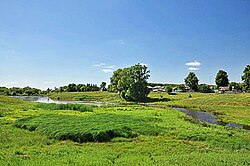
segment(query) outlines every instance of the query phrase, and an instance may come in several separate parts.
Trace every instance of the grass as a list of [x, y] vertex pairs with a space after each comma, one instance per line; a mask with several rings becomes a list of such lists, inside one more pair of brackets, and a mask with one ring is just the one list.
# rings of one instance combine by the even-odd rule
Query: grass
[[[249, 165], [250, 158], [249, 154], [250, 150], [250, 131], [239, 129], [228, 129], [222, 126], [205, 124], [195, 121], [191, 119], [184, 114], [169, 108], [165, 109], [145, 107], [137, 105], [121, 106], [94, 107], [92, 112], [85, 112], [65, 110], [50, 110], [45, 108], [38, 108], [36, 103], [26, 102], [2, 96], [0, 96], [0, 109], [4, 111], [4, 116], [0, 117], [0, 165], [105, 165]], [[175, 102], [180, 101], [185, 98], [185, 94], [178, 94], [169, 102]], [[156, 104], [167, 104], [164, 102], [160, 102]], [[197, 98], [195, 93], [192, 98]], [[245, 107], [243, 101], [241, 107]]]
[[[160, 98], [162, 95], [162, 98], [167, 98], [171, 101], [165, 102], [153, 102], [149, 104], [153, 104], [162, 105], [173, 107], [179, 107], [188, 108], [200, 111], [210, 112], [214, 114], [219, 117], [219, 118], [225, 122], [232, 122], [246, 125], [250, 125], [250, 93], [234, 94], [218, 94], [194, 93], [176, 93], [176, 95], [169, 95], [166, 93], [150, 93], [149, 97], [154, 98]], [[192, 98], [187, 97], [191, 94]]]
[[72, 92], [54, 93], [50, 93], [48, 96], [53, 99], [56, 100], [76, 100], [81, 101], [85, 100], [90, 101], [108, 101], [117, 102], [121, 102], [122, 100], [118, 94], [117, 93], [105, 92], [101, 92], [97, 91], [95, 92]]
[[39, 103], [35, 105], [37, 108], [41, 108], [47, 110], [74, 110], [82, 112], [92, 112], [93, 110], [93, 106], [86, 105], [82, 104], [63, 104], [47, 103]]

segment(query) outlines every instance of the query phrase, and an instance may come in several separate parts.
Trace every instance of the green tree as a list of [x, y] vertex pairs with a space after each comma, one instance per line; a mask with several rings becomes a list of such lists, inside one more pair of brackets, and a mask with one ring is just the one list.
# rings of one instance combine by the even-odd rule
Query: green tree
[[100, 90], [102, 91], [106, 91], [107, 90], [106, 87], [106, 82], [102, 82], [100, 85]]
[[185, 79], [185, 84], [191, 88], [192, 90], [197, 91], [198, 89], [198, 81], [199, 81], [197, 77], [194, 72], [190, 72], [189, 74]]
[[77, 87], [76, 84], [72, 83], [68, 85], [67, 91], [70, 92], [76, 92], [77, 91]]
[[228, 75], [226, 71], [220, 70], [219, 70], [217, 74], [215, 80], [215, 84], [216, 82], [217, 87], [224, 86], [228, 86], [229, 82]]
[[199, 86], [198, 84], [198, 91], [204, 93], [212, 93], [213, 92], [209, 85], [204, 84], [200, 84]]
[[127, 100], [136, 101], [142, 101], [146, 100], [148, 93], [149, 95], [149, 90], [147, 87], [147, 79], [150, 77], [149, 72], [146, 66], [141, 64], [137, 64], [128, 68], [120, 69], [119, 69], [115, 71], [110, 79], [111, 84], [109, 86], [109, 90], [120, 93], [121, 97]]
[[235, 82], [231, 82], [230, 84], [229, 82], [229, 90], [232, 91], [233, 90], [242, 91], [242, 84], [240, 83]]
[[243, 85], [243, 90], [247, 92], [250, 92], [250, 65], [247, 65], [244, 70], [243, 73], [242, 77]]

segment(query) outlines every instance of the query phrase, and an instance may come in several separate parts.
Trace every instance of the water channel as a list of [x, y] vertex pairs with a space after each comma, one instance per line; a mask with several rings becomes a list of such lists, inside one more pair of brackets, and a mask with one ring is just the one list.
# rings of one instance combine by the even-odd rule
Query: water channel
[[197, 111], [181, 108], [174, 108], [174, 109], [184, 113], [189, 116], [202, 122], [206, 122], [207, 123], [221, 125], [226, 126], [230, 128], [237, 127], [235, 128], [240, 128], [248, 130], [250, 130], [250, 126], [246, 125], [243, 125], [235, 123], [227, 123], [220, 121], [222, 120], [218, 120], [218, 118], [214, 115], [210, 113], [205, 112]]

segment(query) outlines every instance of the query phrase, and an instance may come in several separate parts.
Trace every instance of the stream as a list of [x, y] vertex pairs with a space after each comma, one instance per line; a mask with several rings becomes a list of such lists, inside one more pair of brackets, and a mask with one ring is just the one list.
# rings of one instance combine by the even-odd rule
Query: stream
[[53, 100], [50, 98], [46, 96], [9, 96], [11, 97], [27, 101], [43, 103], [48, 103], [65, 104], [82, 104], [98, 106], [98, 107], [103, 106], [111, 105], [115, 105], [118, 103], [110, 102], [106, 102], [90, 101], [75, 101], [63, 100], [61, 101], [57, 100]]
[[[248, 125], [243, 125], [235, 123], [230, 122], [230, 123], [223, 122], [216, 117], [216, 116], [212, 114], [207, 112], [197, 111], [187, 109], [183, 108], [174, 107], [173, 109], [181, 112], [186, 114], [194, 119], [199, 120], [201, 122], [205, 122], [211, 124], [221, 125], [225, 126], [229, 128], [241, 128], [246, 130], [250, 130], [250, 126]], [[160, 108], [166, 109], [167, 108], [171, 108], [166, 106], [161, 105], [149, 104], [141, 104], [144, 106]]]
[[206, 122], [207, 123], [221, 125], [226, 126], [230, 128], [235, 128], [233, 127], [245, 129], [247, 130], [250, 130], [250, 126], [246, 125], [243, 125], [235, 123], [226, 123], [219, 120], [218, 120], [216, 116], [210, 113], [198, 111], [190, 110], [183, 108], [174, 108], [174, 109], [184, 113], [189, 116], [202, 122]]

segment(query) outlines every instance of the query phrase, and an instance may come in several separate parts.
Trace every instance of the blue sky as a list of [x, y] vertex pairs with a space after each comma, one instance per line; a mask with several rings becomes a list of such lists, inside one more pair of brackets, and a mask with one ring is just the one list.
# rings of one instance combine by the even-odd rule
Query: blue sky
[[230, 81], [241, 81], [242, 72], [245, 66], [250, 63], [250, 1], [246, 0], [162, 0], [87, 0], [70, 0], [66, 1], [50, 0], [38, 0], [34, 1], [26, 0], [1, 0], [0, 5], [0, 86], [28, 86], [43, 88], [59, 86], [71, 83], [94, 83], [98, 84], [102, 81], [108, 82], [112, 72], [118, 68], [126, 67], [138, 63], [147, 64], [151, 73], [150, 82], [176, 83], [182, 83], [190, 69], [194, 70], [201, 83], [214, 83], [214, 78], [218, 70], [222, 69], [228, 72]]

